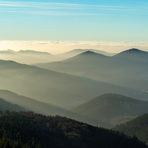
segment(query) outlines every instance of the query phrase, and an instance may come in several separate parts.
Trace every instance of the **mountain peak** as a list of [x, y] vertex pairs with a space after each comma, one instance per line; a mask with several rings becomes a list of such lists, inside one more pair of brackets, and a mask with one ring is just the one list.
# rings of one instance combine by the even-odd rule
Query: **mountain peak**
[[147, 56], [148, 52], [135, 48], [131, 48], [131, 49], [126, 50], [114, 56], [118, 56], [117, 57], [119, 56], [120, 58], [122, 56], [124, 57], [131, 56], [129, 57], [133, 56], [137, 56], [141, 55], [143, 58], [143, 56]]
[[147, 52], [136, 48], [132, 48], [130, 49], [129, 49], [125, 51], [121, 52], [122, 55], [122, 53], [125, 54], [134, 54], [147, 53]]
[[74, 49], [66, 53], [70, 54], [74, 54], [77, 55], [83, 53], [87, 52], [85, 53], [89, 52], [88, 53], [92, 52], [98, 54], [104, 55], [107, 56], [111, 56], [115, 54], [107, 52], [106, 52], [102, 50], [92, 49]]
[[130, 53], [139, 53], [144, 51], [141, 50], [136, 48], [132, 48], [125, 51], [127, 54], [127, 52]]
[[92, 52], [94, 51], [87, 50], [87, 51], [82, 54], [96, 54], [98, 53]]
[[88, 56], [103, 56], [104, 58], [104, 55], [97, 53], [93, 51], [88, 50], [84, 52], [79, 55]]

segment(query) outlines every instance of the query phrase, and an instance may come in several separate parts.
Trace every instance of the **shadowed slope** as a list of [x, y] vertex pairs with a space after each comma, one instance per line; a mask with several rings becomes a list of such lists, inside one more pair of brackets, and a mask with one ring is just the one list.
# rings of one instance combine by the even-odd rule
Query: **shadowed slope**
[[137, 118], [130, 121], [124, 124], [119, 125], [114, 128], [114, 130], [122, 132], [130, 136], [135, 136], [139, 138], [141, 140], [148, 144], [148, 114], [145, 114], [145, 115], [138, 117]]
[[114, 94], [105, 94], [94, 99], [75, 108], [73, 111], [82, 115], [84, 115], [90, 117], [99, 121], [103, 121], [112, 125], [121, 123], [126, 121], [130, 119], [148, 112], [148, 102], [146, 101], [142, 101], [131, 98], [125, 96]]
[[[0, 144], [6, 143], [5, 142], [9, 143], [9, 147], [15, 147], [13, 148], [26, 146], [28, 148], [50, 148], [48, 147], [60, 148], [68, 147], [75, 148], [106, 148], [126, 148], [132, 148], [130, 147], [139, 148], [146, 148], [146, 146], [141, 142], [136, 139], [132, 138], [129, 138], [125, 136], [115, 132], [103, 129], [90, 126], [86, 124], [75, 121], [70, 119], [59, 117], [60, 116], [54, 117], [48, 117], [35, 114], [31, 113], [9, 113], [7, 114], [5, 113], [0, 115], [0, 129], [1, 133], [0, 138]], [[17, 133], [18, 134], [13, 134], [13, 133]]]
[[[103, 125], [104, 127], [108, 127], [109, 125], [105, 123], [99, 122], [99, 123], [92, 119], [88, 117], [83, 116], [64, 109], [53, 105], [48, 103], [45, 103], [23, 96], [17, 94], [6, 90], [0, 90], [0, 98], [3, 98], [3, 101], [0, 101], [0, 109], [3, 110], [18, 111], [22, 110], [31, 111], [38, 113], [40, 113], [46, 115], [59, 115], [67, 117], [80, 121], [88, 123], [94, 125], [98, 125], [96, 124]], [[18, 104], [16, 105], [11, 105], [13, 104]], [[23, 108], [25, 109], [21, 109], [21, 107]]]

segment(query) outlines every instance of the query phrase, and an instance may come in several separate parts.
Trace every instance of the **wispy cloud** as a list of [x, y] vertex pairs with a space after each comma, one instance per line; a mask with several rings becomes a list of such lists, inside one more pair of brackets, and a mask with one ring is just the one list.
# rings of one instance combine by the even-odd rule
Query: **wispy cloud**
[[[67, 3], [41, 2], [35, 2], [29, 1], [31, 2], [19, 1], [2, 1], [4, 0], [0, 1], [0, 9], [1, 13], [8, 13], [12, 12], [13, 13], [20, 13], [36, 15], [52, 15], [56, 16], [61, 15], [67, 16], [72, 15], [93, 15], [118, 14], [118, 12], [122, 12], [137, 13], [137, 10], [138, 9], [131, 6], [130, 7], [117, 5], [99, 5], [87, 4], [71, 3]], [[140, 15], [140, 13], [144, 14], [148, 13], [148, 11], [146, 7], [143, 7], [141, 11], [138, 12]]]

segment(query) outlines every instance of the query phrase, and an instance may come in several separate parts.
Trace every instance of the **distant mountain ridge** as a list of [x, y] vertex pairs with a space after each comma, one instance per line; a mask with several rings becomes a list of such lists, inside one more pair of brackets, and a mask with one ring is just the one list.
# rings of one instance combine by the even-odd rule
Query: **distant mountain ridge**
[[102, 50], [92, 49], [74, 49], [65, 53], [62, 54], [69, 55], [70, 57], [75, 56], [84, 52], [90, 51], [93, 52], [104, 55], [109, 56], [111, 56], [115, 54], [113, 53], [106, 52]]
[[9, 49], [7, 50], [0, 50], [0, 59], [3, 60], [8, 60], [15, 61], [20, 63], [29, 64], [33, 64], [33, 65], [35, 64], [48, 62], [50, 63], [56, 61], [61, 61], [75, 56], [79, 54], [87, 51], [91, 51], [96, 53], [100, 53], [106, 55], [108, 54], [105, 52], [92, 49], [89, 50], [85, 49], [75, 49], [71, 51], [62, 54], [54, 55], [50, 54], [52, 53], [40, 51], [34, 50], [19, 50], [17, 51]]
[[140, 57], [140, 60], [147, 60], [142, 58], [147, 58], [148, 56], [148, 52], [146, 51], [141, 50], [136, 48], [131, 48], [133, 49], [129, 49], [124, 51], [120, 53], [115, 55], [114, 57], [123, 58], [128, 58], [130, 60], [135, 60], [136, 62], [136, 58], [138, 61]]
[[[134, 89], [147, 92], [148, 84], [148, 71], [147, 67], [148, 63], [148, 52], [142, 51], [138, 49], [130, 49], [128, 50], [120, 53], [114, 56], [110, 57], [95, 53], [96, 56], [92, 56], [95, 54], [86, 54], [85, 56], [85, 52], [82, 53], [78, 55], [63, 61], [50, 63], [44, 63], [36, 66], [56, 71], [85, 77], [95, 80], [100, 81], [102, 81], [126, 87], [134, 88]], [[134, 74], [136, 73], [137, 75]]]
[[141, 50], [136, 48], [133, 48], [126, 50], [118, 54], [148, 54], [148, 52], [146, 51]]
[[34, 66], [27, 65], [9, 61], [0, 61], [0, 70], [1, 68], [0, 75], [1, 75], [0, 80], [0, 85], [1, 83], [0, 89], [9, 90], [31, 98], [35, 98], [37, 101], [41, 101], [45, 103], [50, 103], [54, 105], [57, 105], [63, 108], [69, 109], [70, 108], [75, 107], [80, 104], [90, 100], [90, 99], [103, 94], [108, 93], [116, 93], [124, 95], [126, 94], [129, 96], [141, 99], [146, 99], [148, 95], [148, 94], [140, 91], [136, 91], [128, 88], [122, 87], [99, 81], [92, 80], [90, 79], [72, 75], [57, 72], [50, 70], [48, 70]]
[[21, 50], [17, 51], [9, 49], [7, 50], [0, 50], [0, 54], [38, 54], [49, 55], [51, 54], [47, 52], [43, 52], [34, 50]]
[[54, 60], [54, 56], [47, 52], [44, 52], [32, 50], [21, 50], [17, 51], [13, 50], [8, 49], [10, 50], [0, 50], [0, 59], [3, 60], [9, 60], [21, 63], [28, 64], [40, 63], [49, 62]]
[[105, 55], [92, 51], [88, 51], [90, 50], [83, 52], [76, 56], [86, 56], [84, 55], [93, 56], [97, 56], [100, 57], [98, 56], [102, 57], [100, 56], [105, 57], [107, 57]]
[[37, 51], [33, 50], [21, 50], [16, 53], [23, 54], [38, 54], [41, 55], [39, 54], [48, 55], [52, 55], [50, 53], [46, 52]]

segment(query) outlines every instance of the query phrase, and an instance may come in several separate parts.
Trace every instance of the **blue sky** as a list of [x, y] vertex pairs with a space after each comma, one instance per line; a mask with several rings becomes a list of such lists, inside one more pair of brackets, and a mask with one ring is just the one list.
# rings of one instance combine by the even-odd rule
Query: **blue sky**
[[87, 41], [128, 41], [148, 41], [148, 27], [148, 0], [126, 0], [122, 1], [118, 0], [41, 0], [4, 0], [0, 0], [0, 40], [58, 40]]

